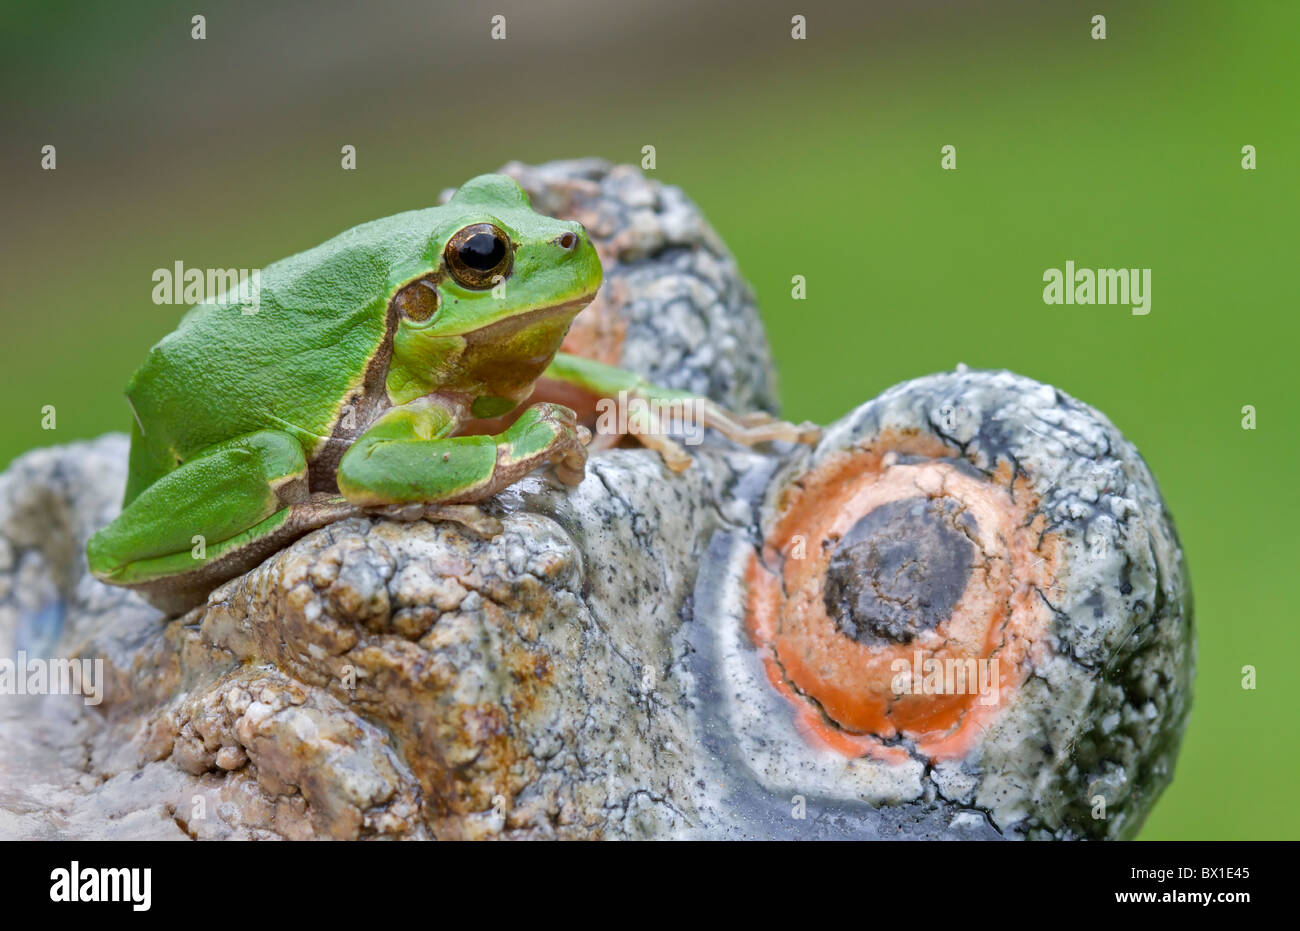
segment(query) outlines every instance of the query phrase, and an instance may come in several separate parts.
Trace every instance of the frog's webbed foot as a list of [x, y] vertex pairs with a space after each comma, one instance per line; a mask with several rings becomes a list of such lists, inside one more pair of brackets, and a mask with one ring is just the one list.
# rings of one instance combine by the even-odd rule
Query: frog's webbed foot
[[592, 437], [590, 430], [577, 423], [575, 411], [563, 405], [549, 402], [540, 402], [528, 408], [518, 420], [499, 436], [497, 459], [492, 481], [485, 489], [486, 494], [493, 494], [518, 480], [540, 466], [550, 465], [559, 481], [568, 486], [577, 486], [584, 478], [588, 444]]
[[820, 427], [808, 421], [798, 424], [786, 422], [761, 411], [736, 414], [707, 399], [700, 399], [703, 425], [714, 428], [733, 441], [748, 446], [775, 440], [812, 445], [819, 441], [822, 432]]
[[[762, 411], [736, 414], [707, 399], [691, 396], [677, 399], [681, 404], [684, 417], [694, 419], [699, 427], [716, 429], [730, 440], [749, 446], [775, 440], [812, 444], [820, 439], [821, 429], [812, 423], [790, 424]], [[629, 415], [629, 433], [644, 446], [658, 451], [669, 470], [680, 473], [690, 466], [692, 459], [679, 444], [667, 436], [666, 424], [652, 412], [654, 407], [648, 407]], [[654, 398], [654, 394], [646, 394], [646, 400]]]
[[[683, 391], [656, 386], [635, 373], [565, 353], [559, 353], [545, 372], [548, 378], [577, 387], [600, 398], [615, 399], [627, 404], [626, 429], [608, 435], [632, 435], [643, 445], [657, 451], [671, 470], [679, 472], [689, 467], [691, 459], [680, 445], [665, 436], [674, 421], [690, 427], [712, 427], [734, 442], [749, 445], [776, 440], [812, 444], [820, 439], [822, 429], [811, 423], [793, 424], [779, 420], [764, 412], [734, 413], [712, 401]], [[597, 427], [601, 432], [601, 422], [598, 418]]]
[[411, 502], [365, 509], [368, 515], [404, 521], [426, 520], [432, 522], [447, 521], [459, 524], [481, 539], [490, 539], [501, 534], [505, 528], [498, 518], [484, 512], [475, 504], [444, 504]]

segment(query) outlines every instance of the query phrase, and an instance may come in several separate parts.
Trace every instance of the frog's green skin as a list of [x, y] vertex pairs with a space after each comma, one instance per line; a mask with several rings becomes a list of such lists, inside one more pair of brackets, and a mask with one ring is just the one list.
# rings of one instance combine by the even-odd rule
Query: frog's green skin
[[[581, 225], [539, 215], [513, 179], [485, 174], [468, 182], [443, 206], [404, 213], [358, 226], [316, 248], [264, 268], [256, 313], [236, 303], [198, 305], [150, 353], [125, 392], [134, 415], [129, 470], [122, 514], [88, 541], [89, 568], [102, 581], [136, 588], [165, 611], [180, 611], [199, 603], [215, 585], [250, 568], [298, 536], [332, 521], [368, 511], [407, 517], [446, 516], [474, 523], [453, 506], [488, 498], [542, 464], [553, 464], [560, 479], [574, 485], [583, 478], [587, 437], [571, 410], [558, 404], [537, 403], [497, 435], [454, 435], [466, 420], [504, 415], [526, 400], [542, 373], [604, 396], [629, 388], [651, 397], [660, 392], [627, 372], [556, 354], [574, 316], [593, 298], [601, 282], [600, 260]], [[507, 254], [490, 281], [470, 280], [453, 262], [467, 226], [492, 223], [509, 241], [482, 263]], [[711, 408], [717, 426], [747, 443], [782, 435]], [[671, 462], [672, 444], [659, 444]]]

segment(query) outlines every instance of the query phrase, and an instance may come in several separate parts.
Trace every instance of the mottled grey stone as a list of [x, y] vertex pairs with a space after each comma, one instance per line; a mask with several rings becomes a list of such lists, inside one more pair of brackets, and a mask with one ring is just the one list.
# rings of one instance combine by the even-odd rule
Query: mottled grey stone
[[[1009, 372], [972, 371], [925, 376], [893, 387], [832, 424], [816, 449], [794, 451], [768, 489], [764, 512], [770, 516], [783, 489], [828, 457], [870, 442], [889, 429], [941, 439], [960, 450], [960, 463], [990, 477], [1002, 465], [1029, 483], [1048, 530], [1064, 540], [1062, 562], [1053, 591], [1037, 593], [1051, 609], [1050, 652], [961, 768], [977, 782], [955, 791], [953, 775], [926, 764], [909, 785], [891, 782], [904, 798], [925, 798], [931, 782], [939, 797], [968, 799], [1006, 837], [1132, 837], [1171, 777], [1190, 708], [1195, 652], [1190, 585], [1177, 535], [1153, 476], [1138, 452], [1103, 414], [1052, 387]], [[758, 703], [733, 708], [732, 719], [745, 721], [757, 763], [785, 771], [799, 764], [795, 758], [764, 764], [789, 738], [788, 711], [767, 695]], [[731, 678], [759, 676], [744, 660], [742, 647], [731, 646]], [[806, 761], [805, 785], [823, 770], [813, 754]], [[829, 790], [845, 798], [839, 769], [833, 767]], [[741, 610], [725, 598], [717, 610]], [[736, 585], [725, 580], [720, 587], [730, 595]], [[771, 784], [792, 785], [784, 774]]]

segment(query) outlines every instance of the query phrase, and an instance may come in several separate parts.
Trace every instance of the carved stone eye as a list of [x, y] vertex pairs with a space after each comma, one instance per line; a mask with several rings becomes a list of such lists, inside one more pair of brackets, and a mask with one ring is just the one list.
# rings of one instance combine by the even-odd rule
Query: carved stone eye
[[514, 254], [509, 239], [503, 231], [490, 223], [478, 223], [466, 227], [453, 234], [444, 251], [444, 257], [449, 270], [456, 281], [467, 288], [484, 289], [493, 287], [499, 278], [504, 278], [509, 272]]
[[440, 299], [436, 288], [432, 282], [422, 278], [407, 285], [397, 292], [393, 299], [394, 304], [399, 313], [413, 321], [422, 322], [429, 320], [438, 310]]
[[960, 450], [935, 437], [898, 432], [822, 462], [800, 478], [799, 492], [790, 496], [749, 576], [748, 629], [764, 656], [770, 681], [795, 707], [808, 734], [850, 755], [898, 758], [900, 739], [916, 754], [936, 759], [972, 748], [1029, 674], [1031, 648], [1044, 642], [1053, 617], [1048, 604], [1031, 593], [1052, 591], [1059, 570], [1060, 540], [1050, 531], [1026, 476], [1006, 465], [988, 477], [966, 466]]

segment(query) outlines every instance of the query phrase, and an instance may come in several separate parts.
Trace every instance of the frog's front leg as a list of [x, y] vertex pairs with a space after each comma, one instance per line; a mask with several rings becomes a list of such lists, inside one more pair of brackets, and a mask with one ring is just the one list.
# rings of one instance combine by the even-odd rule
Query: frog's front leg
[[446, 506], [479, 501], [492, 496], [540, 466], [552, 463], [560, 480], [574, 486], [584, 478], [588, 432], [577, 424], [573, 411], [559, 404], [543, 403], [532, 406], [509, 428], [497, 435], [452, 436], [459, 422], [451, 411], [432, 399], [421, 399], [388, 411], [357, 438], [339, 463], [337, 478], [339, 490], [350, 503], [393, 511], [394, 516], [414, 517], [415, 505], [426, 506], [426, 516], [456, 517]]
[[778, 440], [811, 444], [820, 439], [821, 429], [812, 423], [792, 424], [775, 418], [763, 412], [736, 414], [706, 398], [687, 392], [659, 387], [632, 372], [566, 353], [558, 353], [543, 376], [575, 386], [599, 397], [641, 402], [627, 412], [628, 432], [644, 445], [658, 451], [669, 468], [679, 472], [689, 466], [691, 459], [678, 445], [664, 435], [666, 424], [662, 423], [655, 403], [675, 415], [696, 418], [702, 427], [712, 427], [733, 441], [746, 445]]

